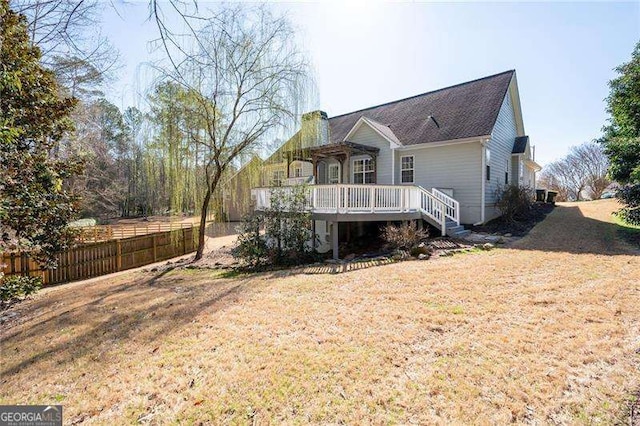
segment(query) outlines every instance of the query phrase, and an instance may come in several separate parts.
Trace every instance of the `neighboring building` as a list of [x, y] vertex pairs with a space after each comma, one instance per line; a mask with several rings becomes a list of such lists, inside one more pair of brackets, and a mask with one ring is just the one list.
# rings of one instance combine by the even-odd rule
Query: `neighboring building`
[[[304, 181], [314, 184], [309, 187], [316, 232], [321, 240], [321, 251], [333, 247], [337, 256], [338, 233], [333, 231], [338, 223], [405, 220], [425, 220], [449, 235], [460, 235], [464, 230], [460, 224], [482, 224], [500, 215], [495, 206], [497, 194], [506, 183], [535, 188], [535, 173], [540, 170], [533, 156], [534, 151], [525, 133], [515, 70], [330, 118], [322, 111], [304, 114], [301, 130], [270, 158], [265, 161], [263, 180], [265, 186], [294, 184]], [[257, 210], [269, 205], [269, 188], [253, 189]]]
[[250, 202], [251, 198], [251, 189], [265, 185], [262, 179], [262, 169], [264, 162], [259, 156], [255, 155], [226, 181], [221, 185], [222, 191], [221, 216], [224, 221], [241, 221], [245, 216], [253, 211], [254, 207]]

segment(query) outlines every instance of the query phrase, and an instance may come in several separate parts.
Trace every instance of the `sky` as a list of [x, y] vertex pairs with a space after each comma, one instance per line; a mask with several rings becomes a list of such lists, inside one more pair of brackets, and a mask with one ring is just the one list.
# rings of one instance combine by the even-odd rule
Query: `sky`
[[[371, 1], [343, 1], [339, 2], [272, 3], [275, 11], [287, 14], [297, 30], [299, 44], [311, 61], [317, 86], [318, 107], [332, 116], [407, 97], [512, 69], [516, 70], [525, 129], [536, 149], [536, 159], [542, 165], [566, 155], [569, 148], [598, 137], [607, 118], [605, 99], [608, 94], [608, 81], [615, 77], [613, 68], [629, 60], [635, 44], [640, 40], [640, 2], [577, 3], [573, 2], [427, 3], [386, 3]], [[102, 30], [120, 52], [123, 65], [107, 97], [121, 108], [142, 103], [145, 84], [149, 79], [149, 70], [143, 64], [152, 58], [149, 42], [157, 37], [156, 27], [148, 19], [148, 7], [146, 1], [127, 2], [104, 8]], [[216, 3], [200, 1], [201, 11], [217, 7]]]

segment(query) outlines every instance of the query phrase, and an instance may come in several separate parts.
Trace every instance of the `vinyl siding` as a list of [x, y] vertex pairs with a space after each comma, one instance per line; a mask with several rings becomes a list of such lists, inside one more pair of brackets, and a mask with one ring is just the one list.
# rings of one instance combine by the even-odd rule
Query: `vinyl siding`
[[396, 183], [399, 184], [401, 175], [400, 166], [400, 158], [405, 155], [413, 155], [415, 172], [414, 178], [415, 184], [430, 190], [432, 188], [453, 189], [453, 198], [460, 202], [461, 222], [467, 224], [475, 223], [480, 220], [481, 202], [481, 146], [479, 142], [474, 142], [434, 147], [426, 147], [396, 152], [396, 161], [395, 165]]
[[[506, 95], [500, 110], [490, 139], [486, 146], [490, 151], [490, 161], [486, 164], [490, 165], [490, 179], [485, 182], [485, 201], [486, 205], [485, 220], [490, 220], [498, 215], [498, 213], [495, 208], [495, 204], [498, 192], [504, 185], [504, 177], [512, 158], [512, 152], [515, 140], [518, 135], [513, 107], [509, 91]], [[513, 175], [513, 167], [512, 167], [510, 179], [516, 176]], [[485, 171], [483, 174], [485, 180], [486, 178]]]
[[[362, 124], [358, 129], [349, 139], [349, 142], [352, 142], [379, 148], [379, 154], [376, 159], [377, 179], [378, 184], [392, 184], [391, 173], [391, 164], [392, 154], [389, 141], [388, 141], [366, 124]], [[344, 182], [353, 182], [353, 159], [370, 158], [366, 155], [351, 156], [351, 163], [349, 166], [350, 176], [343, 176]]]

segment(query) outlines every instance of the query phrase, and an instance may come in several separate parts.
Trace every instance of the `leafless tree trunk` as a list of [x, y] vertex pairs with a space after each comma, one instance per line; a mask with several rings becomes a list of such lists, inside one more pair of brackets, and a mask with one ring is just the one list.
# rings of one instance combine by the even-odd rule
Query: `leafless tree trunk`
[[164, 68], [165, 76], [182, 86], [194, 101], [188, 112], [196, 124], [188, 132], [200, 156], [198, 162], [204, 165], [206, 189], [200, 212], [199, 242], [195, 260], [203, 258], [206, 220], [211, 201], [226, 170], [239, 156], [249, 150], [261, 147], [282, 128], [295, 122], [299, 111], [298, 107], [304, 96], [308, 73], [307, 61], [294, 43], [294, 34], [289, 22], [284, 17], [275, 17], [264, 7], [225, 6], [210, 18], [201, 18], [187, 14], [173, 1], [168, 5], [181, 14], [188, 29], [188, 36], [177, 36], [167, 28], [159, 4], [153, 0], [151, 6], [170, 65]]

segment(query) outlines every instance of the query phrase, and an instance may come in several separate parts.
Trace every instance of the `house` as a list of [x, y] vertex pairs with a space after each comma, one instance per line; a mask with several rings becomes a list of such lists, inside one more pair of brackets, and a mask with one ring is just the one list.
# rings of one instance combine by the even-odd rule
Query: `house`
[[457, 236], [464, 235], [464, 224], [481, 224], [499, 216], [495, 201], [503, 185], [514, 184], [534, 188], [536, 172], [541, 168], [535, 163], [534, 150], [525, 132], [515, 70], [505, 72], [418, 95], [329, 118], [325, 112], [317, 111], [303, 115], [301, 130], [280, 150], [264, 163], [261, 188], [254, 188], [251, 193], [257, 210], [269, 207], [270, 186], [307, 182], [315, 231], [320, 241], [318, 249], [323, 252], [332, 248], [336, 257], [341, 228], [364, 222], [382, 222], [407, 220], [426, 221], [444, 234]]
[[221, 184], [222, 191], [221, 216], [223, 220], [232, 222], [241, 221], [247, 214], [251, 213], [253, 207], [248, 201], [251, 197], [251, 189], [258, 187], [263, 185], [262, 175], [263, 175], [262, 169], [264, 162], [259, 156], [253, 155], [250, 159], [227, 180]]

